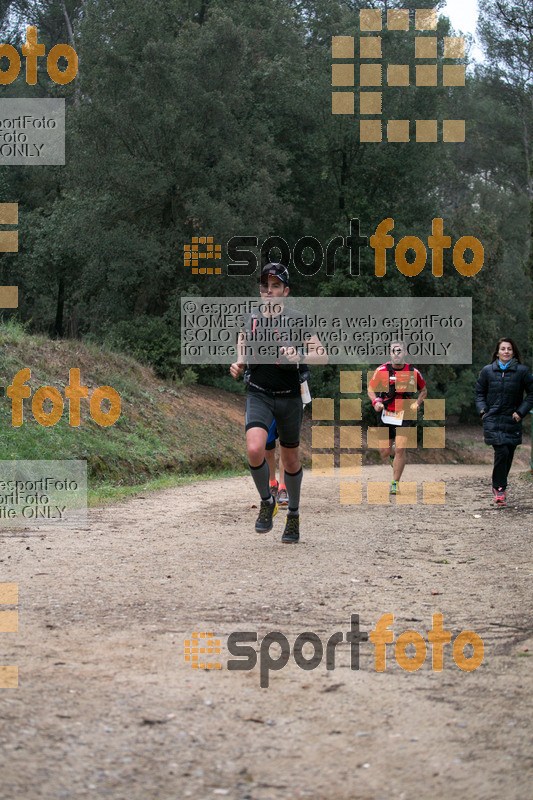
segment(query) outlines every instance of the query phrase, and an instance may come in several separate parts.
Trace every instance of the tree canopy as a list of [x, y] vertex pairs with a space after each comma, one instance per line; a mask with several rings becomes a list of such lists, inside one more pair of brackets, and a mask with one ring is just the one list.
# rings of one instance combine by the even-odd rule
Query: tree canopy
[[[0, 167], [0, 183], [4, 200], [19, 203], [21, 251], [3, 256], [0, 267], [1, 283], [19, 283], [21, 294], [19, 316], [53, 335], [107, 338], [149, 360], [166, 376], [179, 375], [179, 298], [184, 294], [222, 295], [255, 293], [257, 278], [204, 276], [201, 283], [183, 265], [183, 247], [194, 236], [210, 236], [223, 244], [236, 235], [283, 237], [291, 247], [306, 234], [325, 244], [337, 235], [348, 236], [350, 220], [358, 218], [362, 235], [371, 236], [382, 219], [393, 218], [395, 241], [407, 234], [427, 241], [434, 218], [441, 218], [452, 242], [467, 234], [479, 238], [485, 249], [485, 266], [474, 278], [464, 278], [453, 267], [450, 250], [446, 251], [443, 278], [434, 278], [429, 265], [416, 279], [405, 277], [392, 264], [383, 278], [375, 277], [371, 249], [362, 247], [360, 275], [350, 275], [347, 252], [339, 252], [334, 275], [293, 275], [295, 294], [342, 296], [473, 296], [474, 313], [473, 364], [434, 373], [443, 385], [456, 381], [455, 412], [468, 413], [472, 400], [460, 389], [489, 357], [488, 344], [504, 333], [518, 338], [530, 359], [527, 337], [532, 269], [533, 10], [527, 0], [480, 0], [480, 35], [488, 57], [483, 65], [468, 69], [465, 87], [383, 87], [384, 119], [467, 119], [465, 143], [360, 142], [358, 116], [331, 114], [331, 36], [359, 36], [359, 8], [407, 8], [406, 2], [343, 2], [339, 0], [152, 0], [67, 0], [60, 2], [17, 0], [0, 4], [2, 40], [20, 48], [29, 24], [36, 25], [47, 50], [59, 42], [71, 43], [79, 57], [79, 74], [70, 85], [54, 85], [41, 62], [36, 86], [27, 86], [22, 72], [14, 83], [1, 88], [1, 97], [65, 97], [67, 109], [67, 162], [65, 167]], [[381, 31], [386, 61], [416, 67], [413, 25], [408, 31]], [[444, 62], [442, 38], [453, 33], [446, 17], [438, 18], [438, 69]], [[433, 8], [436, 3], [424, 0], [417, 8]], [[334, 380], [335, 372], [326, 370], [324, 380]]]

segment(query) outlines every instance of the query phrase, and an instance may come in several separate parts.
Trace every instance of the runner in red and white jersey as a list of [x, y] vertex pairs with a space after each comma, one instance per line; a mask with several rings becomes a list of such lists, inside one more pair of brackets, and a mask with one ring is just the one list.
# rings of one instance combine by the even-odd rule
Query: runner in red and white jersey
[[[405, 399], [409, 399], [415, 389], [421, 390], [427, 385], [420, 371], [414, 366], [406, 364], [399, 368], [390, 361], [376, 369], [369, 384], [369, 389], [376, 393], [385, 395], [381, 400], [387, 400], [386, 395], [394, 388], [396, 392], [390, 401], [385, 403], [388, 412], [400, 411], [406, 407]], [[389, 374], [390, 365], [393, 369], [393, 373]], [[375, 411], [379, 410], [374, 403]]]
[[[391, 361], [378, 367], [369, 382], [368, 395], [378, 416], [378, 426], [388, 428], [388, 445], [380, 448], [382, 458], [389, 458], [393, 471], [393, 479], [391, 483], [391, 493], [396, 494], [399, 490], [398, 484], [405, 467], [406, 459], [407, 437], [405, 429], [416, 425], [417, 412], [427, 395], [426, 383], [419, 370], [405, 361], [406, 352], [404, 343], [400, 341], [393, 341], [390, 347]], [[418, 399], [414, 399], [418, 389]]]

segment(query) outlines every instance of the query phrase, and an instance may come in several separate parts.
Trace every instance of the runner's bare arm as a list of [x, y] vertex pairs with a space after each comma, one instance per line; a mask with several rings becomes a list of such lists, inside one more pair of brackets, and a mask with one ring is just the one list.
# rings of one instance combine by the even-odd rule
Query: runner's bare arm
[[368, 396], [372, 402], [374, 409], [378, 412], [383, 410], [384, 406], [380, 399], [377, 400], [377, 402], [374, 402], [378, 396], [376, 393], [369, 388], [367, 391]]
[[230, 365], [230, 375], [236, 379], [240, 377], [244, 369], [245, 364], [244, 341], [244, 335], [241, 331], [239, 334], [237, 345], [238, 357], [237, 361]]
[[[378, 412], [383, 410], [384, 406], [377, 394], [373, 389], [371, 389], [369, 384], [367, 391], [368, 396], [371, 401], [375, 411]], [[371, 380], [374, 381], [376, 378], [376, 372]]]
[[411, 408], [412, 410], [416, 410], [421, 407], [421, 406], [423, 402], [427, 396], [427, 388], [425, 385], [420, 391], [417, 399], [415, 402], [411, 404]]
[[317, 336], [314, 335], [305, 342], [307, 352], [303, 357], [299, 349], [289, 345], [281, 348], [280, 353], [283, 356], [289, 361], [293, 363], [303, 363], [311, 365], [324, 365], [328, 363], [329, 358], [325, 348], [321, 343]]
[[306, 364], [313, 365], [325, 365], [328, 363], [329, 359], [326, 349], [316, 334], [306, 341], [307, 352], [304, 360]]

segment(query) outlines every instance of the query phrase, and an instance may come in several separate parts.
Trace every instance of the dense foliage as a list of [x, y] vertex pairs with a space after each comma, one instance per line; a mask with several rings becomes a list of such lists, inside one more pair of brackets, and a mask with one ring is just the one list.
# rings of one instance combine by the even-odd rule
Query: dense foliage
[[[531, 271], [533, 85], [531, 77], [533, 13], [527, 0], [481, 0], [480, 33], [488, 54], [484, 66], [467, 72], [467, 87], [384, 87], [384, 104], [390, 117], [467, 119], [467, 138], [464, 144], [403, 143], [382, 145], [360, 142], [357, 117], [331, 115], [331, 35], [359, 35], [358, 8], [410, 7], [407, 2], [343, 2], [339, 0], [125, 0], [68, 0], [0, 2], [1, 39], [20, 48], [28, 24], [36, 24], [47, 51], [57, 42], [70, 42], [79, 55], [79, 75], [66, 87], [52, 83], [43, 64], [35, 87], [26, 85], [23, 72], [13, 84], [1, 88], [1, 96], [67, 97], [67, 165], [63, 167], [0, 167], [2, 200], [19, 203], [21, 251], [0, 261], [0, 284], [18, 283], [21, 290], [20, 318], [55, 336], [90, 337], [110, 341], [150, 361], [165, 378], [180, 375], [180, 295], [240, 295], [256, 292], [258, 278], [196, 277], [183, 267], [183, 247], [195, 235], [212, 235], [215, 242], [227, 242], [233, 235], [283, 236], [291, 247], [306, 234], [325, 244], [337, 234], [348, 236], [350, 219], [359, 218], [362, 234], [370, 236], [382, 219], [393, 217], [395, 241], [408, 233], [427, 241], [433, 218], [441, 218], [453, 243], [463, 235], [477, 236], [485, 247], [485, 265], [478, 275], [466, 279], [453, 268], [450, 250], [446, 251], [443, 278], [432, 277], [430, 263], [416, 279], [403, 276], [391, 263], [384, 278], [374, 276], [371, 248], [361, 249], [361, 275], [350, 275], [346, 252], [338, 257], [334, 275], [296, 276], [292, 292], [303, 295], [356, 296], [472, 296], [474, 308], [473, 365], [429, 369], [434, 396], [447, 396], [449, 413], [468, 415], [472, 409], [471, 386], [480, 367], [487, 362], [493, 341], [504, 333], [517, 338], [530, 361], [528, 336]], [[414, 63], [414, 29], [404, 32], [382, 31], [384, 52], [389, 63]], [[332, 393], [338, 384], [335, 367], [313, 373], [314, 391]], [[200, 381], [224, 381], [225, 369], [197, 369]], [[451, 33], [446, 17], [439, 18], [438, 39]], [[417, 8], [435, 6], [433, 0], [417, 0]]]

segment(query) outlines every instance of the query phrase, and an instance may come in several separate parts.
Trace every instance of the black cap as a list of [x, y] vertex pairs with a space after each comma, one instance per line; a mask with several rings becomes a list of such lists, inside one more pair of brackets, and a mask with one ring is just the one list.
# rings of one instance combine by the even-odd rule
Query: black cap
[[261, 274], [261, 280], [269, 276], [278, 277], [281, 281], [287, 285], [289, 284], [289, 273], [287, 267], [280, 263], [270, 263], [265, 265], [262, 269]]

